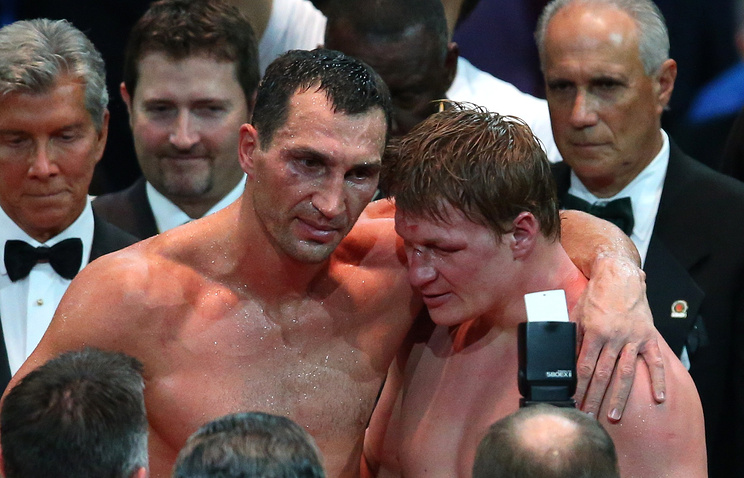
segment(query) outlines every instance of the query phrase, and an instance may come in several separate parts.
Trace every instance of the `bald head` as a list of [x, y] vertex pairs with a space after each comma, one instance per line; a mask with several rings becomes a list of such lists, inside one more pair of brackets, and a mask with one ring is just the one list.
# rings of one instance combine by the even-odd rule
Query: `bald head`
[[555, 407], [547, 405], [538, 405], [523, 408], [493, 424], [479, 445], [473, 470], [473, 478], [521, 477], [526, 478], [569, 478], [584, 477], [619, 478], [616, 452], [611, 438], [598, 422], [576, 409]]

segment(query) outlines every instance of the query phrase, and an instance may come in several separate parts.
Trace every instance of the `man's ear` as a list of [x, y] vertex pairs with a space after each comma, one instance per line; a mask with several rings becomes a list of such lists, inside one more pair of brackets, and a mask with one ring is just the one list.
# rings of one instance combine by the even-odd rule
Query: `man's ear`
[[662, 63], [657, 76], [657, 81], [658, 89], [657, 96], [660, 109], [659, 114], [661, 114], [668, 104], [671, 98], [677, 74], [677, 65], [675, 60], [671, 59], [668, 59]]
[[240, 165], [243, 170], [251, 180], [253, 178], [255, 166], [254, 155], [259, 150], [260, 146], [257, 130], [250, 124], [247, 123], [242, 125], [240, 129], [239, 148], [238, 152]]
[[537, 236], [539, 233], [539, 223], [533, 214], [529, 212], [522, 212], [513, 220], [513, 235], [514, 239], [511, 245], [514, 260], [526, 257], [531, 253], [535, 246]]
[[126, 87], [123, 81], [120, 85], [120, 94], [123, 100], [126, 105], [129, 117], [130, 128], [132, 124], [132, 98]]

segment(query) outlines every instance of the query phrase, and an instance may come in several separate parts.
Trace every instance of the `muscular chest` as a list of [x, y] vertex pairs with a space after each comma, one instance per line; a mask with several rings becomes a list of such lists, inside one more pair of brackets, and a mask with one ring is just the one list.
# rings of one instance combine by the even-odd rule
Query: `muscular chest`
[[478, 443], [490, 424], [517, 409], [520, 396], [517, 387], [517, 363], [516, 350], [506, 349], [495, 352], [487, 350], [474, 350], [463, 353], [446, 352], [422, 346], [418, 360], [406, 370], [406, 383], [401, 408], [400, 434], [401, 444], [400, 458], [405, 476], [469, 477]]
[[283, 302], [281, 307], [269, 307], [247, 296], [212, 289], [183, 309], [181, 320], [174, 320], [172, 310], [167, 315], [168, 326], [159, 328], [154, 335], [153, 350], [145, 365], [148, 376], [146, 394], [152, 433], [168, 448], [179, 449], [190, 434], [207, 421], [229, 413], [257, 410], [290, 417], [306, 428], [316, 439], [321, 449], [326, 447], [342, 454], [344, 446], [351, 447], [363, 433], [389, 363], [410, 322], [407, 307], [388, 307], [389, 311], [366, 307], [364, 301], [347, 294], [328, 293], [319, 299]]

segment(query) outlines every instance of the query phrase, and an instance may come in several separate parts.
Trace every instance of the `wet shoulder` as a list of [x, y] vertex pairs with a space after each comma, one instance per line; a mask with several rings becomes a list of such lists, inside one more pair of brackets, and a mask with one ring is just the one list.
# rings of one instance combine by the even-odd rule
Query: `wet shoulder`
[[345, 262], [377, 267], [388, 267], [399, 268], [404, 266], [404, 255], [402, 247], [402, 241], [396, 233], [394, 228], [395, 224], [394, 220], [395, 206], [390, 200], [379, 200], [369, 204], [351, 231], [342, 242], [336, 252], [336, 259]]

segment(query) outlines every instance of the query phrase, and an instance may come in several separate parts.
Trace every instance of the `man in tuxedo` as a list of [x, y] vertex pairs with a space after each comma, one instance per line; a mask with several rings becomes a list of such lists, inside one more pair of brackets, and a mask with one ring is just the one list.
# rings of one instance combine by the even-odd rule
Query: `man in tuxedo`
[[744, 252], [744, 185], [711, 170], [685, 155], [660, 127], [660, 117], [671, 96], [677, 71], [676, 62], [668, 57], [669, 41], [663, 18], [651, 1], [556, 0], [545, 8], [536, 35], [545, 81], [554, 137], [565, 162], [554, 167], [563, 208], [583, 209], [610, 218], [624, 229], [636, 245], [644, 262], [648, 295], [656, 327], [689, 370], [699, 391], [705, 415], [710, 476], [744, 476], [744, 468], [735, 453], [744, 448], [744, 354], [742, 347]]
[[121, 93], [128, 110], [137, 158], [144, 177], [123, 191], [101, 196], [94, 201], [94, 210], [109, 221], [141, 239], [146, 238], [222, 209], [240, 196], [246, 179], [236, 154], [240, 126], [250, 120], [259, 79], [257, 46], [250, 23], [238, 10], [222, 1], [198, 2], [183, 0], [164, 0], [152, 4], [132, 30], [127, 47]]
[[136, 242], [134, 238], [95, 216], [89, 203], [87, 193], [95, 165], [101, 158], [106, 141], [108, 118], [104, 63], [99, 53], [85, 35], [67, 22], [41, 19], [14, 23], [0, 29], [0, 187], [0, 255], [0, 318], [2, 337], [0, 341], [0, 386], [4, 389], [10, 378], [35, 348], [48, 326], [61, 298], [76, 273], [91, 260]]

